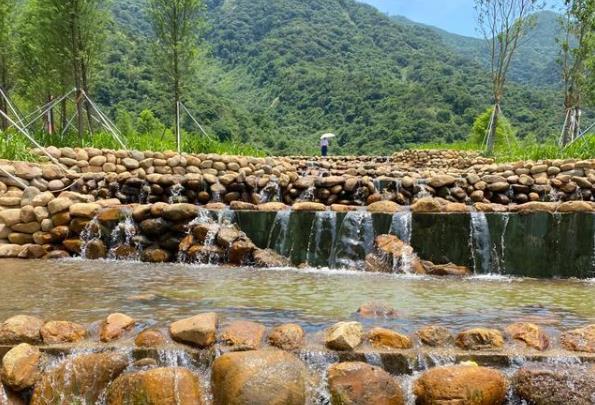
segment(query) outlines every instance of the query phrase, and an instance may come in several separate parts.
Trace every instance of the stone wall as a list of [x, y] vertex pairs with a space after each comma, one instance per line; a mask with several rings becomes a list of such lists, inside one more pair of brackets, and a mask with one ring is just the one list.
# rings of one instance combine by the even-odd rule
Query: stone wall
[[[443, 169], [431, 167], [416, 168], [386, 158], [356, 157], [336, 157], [325, 160], [317, 158], [253, 158], [211, 155], [178, 155], [172, 151], [163, 153], [114, 151], [91, 149], [48, 148], [50, 152], [69, 172], [52, 164], [34, 164], [0, 161], [0, 167], [15, 175], [25, 183], [41, 190], [57, 192], [66, 188], [102, 199], [117, 198], [122, 203], [187, 202], [199, 204], [239, 201], [255, 204], [277, 201], [290, 205], [302, 201], [318, 202], [328, 206], [335, 204], [365, 206], [383, 200], [393, 201], [401, 205], [410, 205], [424, 197], [440, 197], [448, 201], [470, 205], [477, 202], [510, 205], [541, 201], [595, 201], [595, 159], [582, 161], [560, 160], [503, 164], [477, 164], [461, 169], [451, 166]], [[10, 186], [21, 186], [0, 172], [0, 196]], [[10, 206], [5, 197], [0, 206]]]
[[[557, 342], [541, 325], [529, 322], [517, 322], [505, 326], [479, 327], [453, 332], [443, 326], [428, 325], [410, 334], [381, 327], [364, 328], [362, 321], [345, 321], [330, 325], [321, 333], [307, 333], [297, 324], [275, 325], [272, 329], [254, 321], [221, 319], [212, 311], [165, 324], [137, 320], [123, 313], [113, 313], [89, 326], [65, 320], [45, 320], [29, 315], [16, 315], [0, 323], [0, 400], [2, 404], [103, 403], [110, 405], [150, 403], [155, 404], [299, 404], [320, 402], [321, 397], [328, 397], [331, 404], [357, 403], [386, 404], [428, 403], [502, 404], [514, 395], [529, 403], [588, 404], [595, 395], [595, 377], [593, 370], [595, 339], [595, 325], [564, 331]], [[358, 311], [358, 319], [382, 324], [383, 319], [398, 316], [393, 308], [380, 304], [363, 304]], [[448, 359], [448, 365], [440, 365], [441, 359]], [[76, 354], [79, 345], [85, 349]]]
[[495, 163], [493, 159], [483, 157], [477, 152], [446, 150], [407, 150], [395, 153], [392, 157], [393, 161], [405, 165], [418, 168], [425, 168], [429, 167], [449, 169], [447, 168], [466, 169], [478, 165], [487, 165]]

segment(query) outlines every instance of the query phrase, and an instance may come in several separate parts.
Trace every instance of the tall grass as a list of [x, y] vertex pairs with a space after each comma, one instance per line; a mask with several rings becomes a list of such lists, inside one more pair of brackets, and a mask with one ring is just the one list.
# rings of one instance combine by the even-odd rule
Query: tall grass
[[[595, 158], [595, 134], [588, 134], [568, 147], [562, 148], [553, 141], [540, 143], [531, 140], [525, 141], [519, 141], [497, 147], [492, 156], [499, 162], [509, 162], [523, 160], [568, 159], [572, 158], [579, 159], [590, 159]], [[454, 143], [431, 143], [420, 145], [419, 149], [445, 149], [483, 152], [477, 145], [469, 142], [458, 142]]]
[[[264, 156], [264, 152], [250, 145], [229, 141], [223, 142], [194, 134], [184, 133], [182, 137], [182, 151], [189, 153], [212, 153], [234, 155], [257, 156]], [[92, 147], [100, 149], [111, 149], [118, 150], [124, 148], [108, 133], [102, 132], [91, 135], [86, 135], [82, 138], [74, 134], [67, 134], [63, 136], [40, 133], [34, 135], [35, 140], [43, 146], [70, 147]], [[14, 160], [31, 160], [35, 157], [30, 153], [30, 149], [34, 147], [22, 134], [15, 132], [0, 132], [0, 158]], [[137, 134], [123, 138], [127, 150], [154, 151], [165, 151], [177, 149], [176, 143], [172, 136], [162, 136], [158, 134]]]

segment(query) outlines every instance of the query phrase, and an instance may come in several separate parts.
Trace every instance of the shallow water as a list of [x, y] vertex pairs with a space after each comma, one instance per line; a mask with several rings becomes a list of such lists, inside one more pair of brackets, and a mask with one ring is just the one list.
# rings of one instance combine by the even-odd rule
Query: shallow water
[[595, 322], [595, 282], [591, 280], [543, 280], [482, 276], [466, 279], [447, 279], [320, 270], [257, 270], [249, 268], [203, 267], [170, 264], [156, 265], [132, 262], [69, 260], [65, 261], [32, 261], [0, 260], [0, 275], [3, 287], [0, 294], [0, 320], [19, 313], [33, 314], [48, 319], [62, 319], [80, 322], [94, 322], [112, 312], [123, 312], [147, 324], [164, 323], [205, 311], [216, 311], [225, 319], [252, 319], [271, 325], [289, 321], [299, 323], [308, 330], [315, 331], [337, 320], [357, 319], [356, 310], [363, 303], [377, 301], [391, 305], [399, 311], [399, 319], [363, 320], [369, 325], [394, 327], [409, 333], [422, 325], [437, 323], [456, 329], [481, 325], [502, 326], [517, 320], [541, 321], [557, 331]]

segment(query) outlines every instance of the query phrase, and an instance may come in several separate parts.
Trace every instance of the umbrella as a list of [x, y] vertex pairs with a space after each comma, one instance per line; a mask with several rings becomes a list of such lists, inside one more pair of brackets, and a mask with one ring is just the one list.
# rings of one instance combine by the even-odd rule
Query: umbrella
[[327, 134], [323, 134], [320, 139], [325, 139], [332, 138], [336, 137], [336, 135], [331, 133], [325, 133]]

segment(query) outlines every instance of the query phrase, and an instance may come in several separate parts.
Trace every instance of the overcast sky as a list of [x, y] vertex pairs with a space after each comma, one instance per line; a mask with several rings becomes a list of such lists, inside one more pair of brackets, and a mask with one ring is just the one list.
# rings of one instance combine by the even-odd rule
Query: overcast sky
[[481, 36], [475, 29], [475, 21], [474, 0], [358, 0], [373, 5], [383, 12], [393, 15], [402, 15], [414, 21], [432, 25], [446, 30], [458, 34], [477, 37]]

